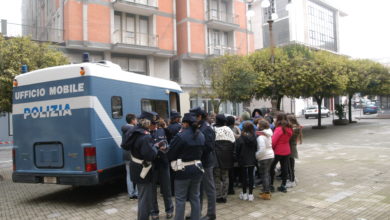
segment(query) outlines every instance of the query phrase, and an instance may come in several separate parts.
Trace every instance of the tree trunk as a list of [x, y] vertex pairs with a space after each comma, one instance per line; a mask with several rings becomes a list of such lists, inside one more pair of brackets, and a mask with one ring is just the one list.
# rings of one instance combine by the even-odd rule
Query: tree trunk
[[273, 113], [277, 112], [277, 108], [278, 110], [277, 105], [277, 99], [273, 98], [271, 98], [271, 100], [272, 112], [275, 112]]
[[281, 103], [283, 96], [278, 96], [277, 99], [277, 111], [280, 111], [281, 109]]
[[319, 96], [321, 97], [315, 97], [318, 107], [318, 128], [322, 127], [321, 126], [321, 118], [322, 120], [321, 115], [321, 109], [322, 105], [323, 97]]
[[348, 111], [349, 119], [349, 123], [352, 123], [352, 97], [354, 96], [349, 94], [348, 99], [348, 109], [349, 113]]

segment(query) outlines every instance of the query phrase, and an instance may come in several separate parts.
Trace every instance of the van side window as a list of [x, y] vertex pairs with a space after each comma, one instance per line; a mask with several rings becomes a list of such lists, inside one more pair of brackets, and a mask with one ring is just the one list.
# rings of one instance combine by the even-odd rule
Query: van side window
[[120, 96], [112, 96], [111, 101], [112, 114], [112, 118], [117, 119], [122, 118], [123, 114], [122, 99]]
[[168, 119], [169, 114], [168, 113], [168, 101], [166, 100], [156, 100], [146, 99], [142, 99], [141, 102], [141, 111], [153, 111], [157, 113], [161, 118]]

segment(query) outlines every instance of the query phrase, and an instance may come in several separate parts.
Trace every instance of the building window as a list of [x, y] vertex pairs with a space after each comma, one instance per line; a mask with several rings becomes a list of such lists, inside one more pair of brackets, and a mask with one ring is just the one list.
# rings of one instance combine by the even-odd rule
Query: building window
[[144, 56], [125, 56], [121, 55], [117, 56], [113, 55], [112, 58], [112, 62], [118, 64], [122, 69], [122, 70], [136, 73], [140, 74], [147, 75], [147, 58]]
[[143, 46], [150, 47], [157, 47], [158, 40], [156, 35], [151, 34], [151, 27], [152, 25], [149, 17], [132, 14], [123, 13], [119, 12], [115, 12], [114, 17], [114, 30], [113, 43], [117, 44], [118, 43], [123, 44]]
[[335, 28], [334, 19], [335, 15], [334, 11], [317, 4], [313, 2], [309, 1], [308, 6], [308, 16], [309, 44], [313, 46], [333, 51], [337, 51], [335, 32]]
[[222, 55], [235, 52], [234, 51], [234, 49], [232, 45], [232, 38], [230, 33], [218, 30], [212, 29], [208, 29], [209, 50], [209, 54], [214, 55]]
[[155, 112], [161, 117], [159, 118], [168, 119], [169, 114], [168, 110], [168, 101], [166, 100], [156, 100], [146, 99], [142, 99], [141, 102], [141, 111]]
[[123, 114], [122, 98], [119, 96], [112, 96], [111, 101], [112, 117], [112, 118], [117, 119], [118, 119], [122, 118]]

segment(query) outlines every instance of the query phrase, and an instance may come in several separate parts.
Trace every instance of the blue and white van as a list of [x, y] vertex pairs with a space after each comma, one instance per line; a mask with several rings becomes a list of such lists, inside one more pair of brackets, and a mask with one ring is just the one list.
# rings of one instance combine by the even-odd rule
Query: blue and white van
[[125, 174], [122, 156], [120, 127], [126, 123], [125, 117], [128, 112], [138, 115], [143, 111], [154, 111], [164, 118], [168, 118], [170, 110], [180, 110], [179, 95], [182, 91], [179, 85], [175, 82], [138, 74], [122, 71], [118, 65], [105, 61], [100, 63], [82, 63], [48, 68], [19, 75], [14, 79], [13, 102], [13, 127], [14, 133], [13, 166], [14, 171], [12, 177], [14, 182], [29, 183], [46, 183], [76, 185], [92, 185], [102, 183]]

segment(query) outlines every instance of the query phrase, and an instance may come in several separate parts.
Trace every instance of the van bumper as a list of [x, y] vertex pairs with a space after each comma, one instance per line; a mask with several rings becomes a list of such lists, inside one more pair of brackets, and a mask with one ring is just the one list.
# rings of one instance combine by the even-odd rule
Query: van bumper
[[124, 165], [106, 169], [101, 172], [93, 171], [95, 172], [80, 174], [72, 174], [50, 173], [44, 173], [13, 171], [12, 178], [13, 182], [18, 183], [42, 183], [46, 184], [45, 179], [52, 177], [55, 177], [55, 182], [51, 182], [49, 183], [64, 185], [70, 185], [81, 186], [94, 185], [101, 184], [114, 179], [125, 177], [126, 173]]

